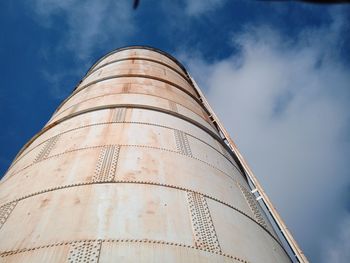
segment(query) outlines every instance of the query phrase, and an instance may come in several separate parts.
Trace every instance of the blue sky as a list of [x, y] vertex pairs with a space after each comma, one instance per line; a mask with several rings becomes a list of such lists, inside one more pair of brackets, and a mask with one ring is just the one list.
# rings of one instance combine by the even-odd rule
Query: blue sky
[[132, 0], [120, 1], [35, 0], [31, 1], [0, 1], [0, 25], [1, 29], [0, 50], [1, 61], [0, 118], [2, 125], [0, 136], [0, 174], [4, 173], [18, 151], [34, 134], [40, 130], [62, 100], [66, 98], [91, 65], [101, 56], [115, 48], [130, 45], [150, 45], [168, 52], [177, 57], [185, 65], [204, 91], [213, 107], [223, 121], [308, 257], [314, 262], [350, 262], [350, 175], [348, 167], [350, 152], [350, 105], [350, 5], [313, 5], [305, 3], [219, 0], [167, 0], [161, 1], [143, 0], [136, 11], [132, 10]]

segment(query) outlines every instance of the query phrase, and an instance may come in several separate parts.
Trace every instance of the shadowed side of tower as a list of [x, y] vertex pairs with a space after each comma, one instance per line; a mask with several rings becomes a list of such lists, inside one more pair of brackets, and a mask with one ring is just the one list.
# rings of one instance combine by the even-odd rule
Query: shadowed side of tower
[[144, 47], [130, 47], [114, 51], [99, 60], [89, 71], [73, 92], [59, 107], [45, 127], [22, 149], [7, 172], [0, 185], [0, 260], [7, 262], [247, 262], [275, 263], [291, 261], [263, 211], [250, 190], [245, 173], [237, 158], [220, 136], [220, 132], [183, 66], [172, 57], [161, 51]]

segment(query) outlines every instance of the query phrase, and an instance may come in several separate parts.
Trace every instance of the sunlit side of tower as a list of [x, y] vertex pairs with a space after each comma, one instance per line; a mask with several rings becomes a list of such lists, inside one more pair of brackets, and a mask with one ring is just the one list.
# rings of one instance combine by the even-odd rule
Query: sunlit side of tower
[[61, 104], [45, 127], [25, 145], [17, 156], [0, 184], [0, 262], [216, 262], [235, 262], [274, 263], [291, 262], [272, 226], [251, 190], [244, 165], [225, 140], [212, 114], [203, 101], [203, 97], [183, 66], [174, 58], [161, 51], [146, 47], [129, 47], [113, 51], [98, 61], [90, 70], [68, 98]]

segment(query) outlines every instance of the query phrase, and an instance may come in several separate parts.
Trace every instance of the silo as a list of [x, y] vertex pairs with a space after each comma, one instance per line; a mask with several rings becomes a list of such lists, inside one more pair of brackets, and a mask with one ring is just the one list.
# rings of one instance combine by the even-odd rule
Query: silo
[[249, 171], [239, 154], [225, 136], [225, 132], [209, 107], [200, 91], [185, 69], [176, 59], [162, 51], [147, 47], [126, 47], [109, 53], [94, 64], [71, 94], [58, 108], [44, 128], [28, 142], [18, 154], [0, 184], [0, 250], [2, 262], [254, 262], [269, 263], [291, 262], [279, 238], [251, 190]]

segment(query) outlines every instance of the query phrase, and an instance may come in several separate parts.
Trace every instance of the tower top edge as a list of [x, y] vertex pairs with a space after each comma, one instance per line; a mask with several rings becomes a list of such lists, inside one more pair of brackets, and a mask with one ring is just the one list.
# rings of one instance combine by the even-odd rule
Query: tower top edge
[[186, 69], [182, 63], [178, 61], [175, 57], [164, 51], [160, 49], [145, 45], [131, 45], [129, 46], [125, 46], [118, 48], [115, 49], [109, 52], [98, 59], [89, 69], [86, 74], [87, 75], [90, 71], [94, 69], [96, 65], [100, 63], [102, 60], [111, 55], [125, 50], [138, 49], [150, 50], [151, 51], [156, 52], [167, 57], [177, 64], [187, 75], [188, 73]]

